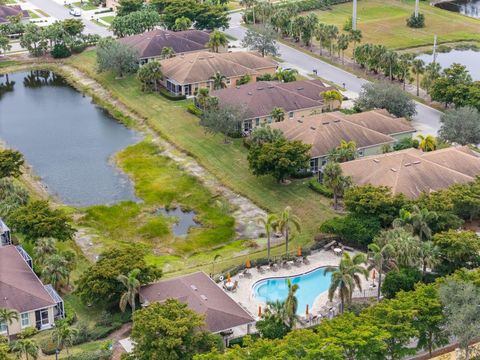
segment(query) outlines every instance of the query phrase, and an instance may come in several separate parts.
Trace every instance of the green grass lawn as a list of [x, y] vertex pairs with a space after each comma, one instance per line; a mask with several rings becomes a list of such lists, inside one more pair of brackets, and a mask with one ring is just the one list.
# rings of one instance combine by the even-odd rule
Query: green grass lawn
[[100, 17], [100, 19], [110, 24], [112, 23], [115, 18], [115, 16], [103, 16], [105, 17]]
[[257, 178], [248, 170], [247, 151], [242, 144], [242, 139], [235, 139], [231, 144], [224, 144], [220, 136], [212, 136], [205, 133], [203, 128], [199, 126], [199, 119], [185, 111], [185, 102], [175, 102], [169, 101], [156, 94], [146, 94], [141, 92], [139, 84], [133, 76], [117, 81], [112, 74], [97, 74], [95, 70], [95, 53], [91, 51], [72, 58], [70, 63], [92, 76], [110, 90], [113, 95], [147, 120], [149, 125], [168, 140], [193, 156], [212, 173], [225, 184], [237, 192], [248, 197], [261, 207], [271, 212], [279, 212], [289, 205], [293, 208], [294, 213], [302, 219], [303, 227], [303, 232], [294, 239], [295, 243], [303, 244], [312, 243], [314, 235], [322, 221], [335, 215], [329, 206], [329, 201], [308, 188], [307, 180], [296, 180], [288, 185], [281, 185], [277, 183], [270, 177]]
[[44, 11], [40, 9], [36, 9], [36, 11], [45, 17], [50, 17], [50, 15]]
[[90, 10], [94, 10], [98, 8], [98, 6], [96, 6], [93, 4], [87, 1], [83, 2], [78, 2], [72, 3], [72, 6], [80, 8], [87, 11]]
[[[433, 38], [436, 33], [438, 43], [474, 40], [480, 42], [480, 20], [464, 16], [428, 5], [424, 0], [420, 2], [421, 11], [425, 16], [426, 26], [421, 29], [414, 29], [407, 27], [406, 20], [414, 11], [414, 0], [360, 0], [358, 4], [358, 28], [362, 31], [363, 37], [362, 43], [369, 43], [382, 44], [393, 49], [399, 49], [415, 47], [426, 45], [433, 45]], [[352, 3], [332, 6], [332, 10], [315, 12], [319, 17], [321, 22], [337, 25], [341, 29], [346, 21], [351, 16], [352, 8]]]
[[29, 15], [31, 19], [37, 19], [41, 17], [37, 14], [37, 13], [30, 10], [28, 10]]

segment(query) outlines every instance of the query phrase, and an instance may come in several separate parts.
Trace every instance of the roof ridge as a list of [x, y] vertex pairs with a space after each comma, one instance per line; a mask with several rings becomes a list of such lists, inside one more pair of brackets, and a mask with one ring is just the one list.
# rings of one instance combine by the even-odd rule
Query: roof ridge
[[[317, 103], [321, 101], [318, 100], [314, 100], [304, 95], [294, 91], [292, 91], [281, 86], [278, 86], [282, 84], [283, 83], [276, 83], [278, 84], [274, 86], [284, 91], [285, 91], [289, 93], [297, 95], [301, 97]], [[301, 80], [301, 82], [310, 82], [313, 80]], [[315, 86], [317, 86], [316, 84]], [[323, 97], [322, 98], [323, 100]]]
[[[35, 295], [23, 289], [8, 283], [4, 282], [5, 281], [0, 281], [3, 285], [11, 288], [21, 292], [22, 293], [27, 294], [25, 295], [31, 298], [35, 298], [38, 299], [42, 301], [47, 301], [47, 300], [41, 297]], [[55, 302], [45, 288], [45, 292], [53, 303], [55, 303]], [[6, 302], [7, 301], [10, 299], [6, 298]], [[44, 287], [43, 283], [41, 283], [43, 287]], [[0, 300], [4, 300], [5, 299], [0, 299]]]
[[[445, 169], [458, 174], [465, 176], [474, 180], [474, 177], [471, 176], [454, 169], [451, 168], [435, 162], [431, 160], [430, 160], [422, 155], [418, 158], [420, 159], [430, 163], [434, 165]], [[464, 154], [467, 155], [469, 154]]]

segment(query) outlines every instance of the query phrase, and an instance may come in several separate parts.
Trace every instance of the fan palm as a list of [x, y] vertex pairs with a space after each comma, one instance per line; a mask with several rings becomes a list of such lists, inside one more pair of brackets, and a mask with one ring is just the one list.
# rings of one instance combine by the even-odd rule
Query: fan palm
[[217, 30], [214, 30], [210, 35], [208, 43], [208, 46], [210, 50], [216, 53], [218, 53], [221, 46], [226, 47], [228, 44], [228, 40], [225, 34]]
[[357, 288], [361, 291], [362, 288], [361, 283], [361, 275], [365, 276], [366, 280], [368, 277], [368, 269], [361, 265], [366, 263], [367, 259], [364, 254], [356, 254], [352, 257], [347, 253], [345, 251], [338, 267], [329, 266], [324, 269], [324, 274], [331, 273], [331, 283], [328, 292], [328, 297], [331, 302], [335, 294], [337, 291], [341, 302], [341, 313], [344, 312], [345, 303], [350, 304], [351, 302], [354, 290]]
[[274, 107], [271, 113], [271, 117], [273, 118], [275, 122], [280, 122], [284, 120], [285, 116], [285, 112], [282, 108], [278, 107]]
[[369, 270], [375, 269], [378, 274], [378, 285], [377, 300], [379, 300], [381, 295], [382, 276], [385, 268], [396, 268], [396, 264], [394, 261], [392, 256], [394, 252], [394, 249], [392, 245], [388, 243], [380, 245], [374, 242], [368, 246], [370, 263]]
[[301, 223], [299, 218], [291, 212], [291, 207], [287, 206], [279, 216], [278, 219], [278, 228], [282, 233], [285, 237], [286, 251], [287, 256], [288, 254], [289, 236], [291, 230], [295, 229], [299, 232], [301, 232]]
[[285, 310], [289, 329], [293, 329], [295, 325], [297, 318], [297, 314], [296, 314], [298, 306], [298, 300], [295, 294], [298, 291], [299, 287], [297, 284], [292, 284], [290, 279], [287, 279], [288, 294], [285, 303]]
[[19, 339], [12, 345], [11, 350], [15, 354], [17, 359], [22, 359], [24, 356], [26, 360], [30, 359], [29, 358], [29, 356], [34, 360], [38, 358], [38, 354], [39, 348], [37, 344], [31, 339]]
[[438, 247], [431, 241], [426, 241], [421, 244], [422, 271], [424, 276], [427, 268], [432, 269], [440, 263], [440, 251]]
[[267, 257], [269, 262], [270, 262], [270, 258], [271, 238], [271, 234], [277, 229], [278, 225], [278, 221], [279, 219], [277, 214], [268, 214], [266, 218], [259, 218], [258, 221], [259, 223], [263, 224], [267, 238]]
[[437, 222], [438, 217], [437, 213], [433, 211], [429, 211], [427, 208], [420, 209], [417, 205], [413, 205], [413, 210], [411, 214], [411, 222], [414, 234], [419, 236], [420, 240], [431, 240], [432, 234], [429, 223], [430, 224]]
[[429, 135], [425, 136], [420, 134], [416, 137], [420, 140], [419, 147], [422, 151], [426, 152], [433, 151], [436, 149], [437, 143], [435, 138], [431, 135]]
[[44, 264], [45, 260], [56, 252], [55, 244], [56, 240], [52, 238], [41, 238], [37, 240], [35, 244], [34, 251], [35, 258], [40, 264]]
[[324, 185], [330, 189], [333, 193], [334, 203], [334, 209], [337, 210], [338, 208], [338, 197], [343, 195], [345, 189], [351, 185], [351, 177], [345, 176], [343, 174], [342, 169], [338, 163], [329, 161], [323, 170], [323, 181]]
[[349, 33], [350, 40], [353, 44], [353, 48], [352, 53], [355, 53], [356, 45], [356, 44], [361, 42], [362, 38], [362, 34], [360, 30], [356, 30], [352, 29]]
[[41, 275], [45, 282], [51, 283], [54, 288], [58, 291], [60, 289], [62, 282], [68, 279], [69, 275], [69, 268], [68, 264], [66, 260], [62, 255], [54, 254], [45, 259], [44, 267], [43, 267]]
[[222, 89], [227, 87], [226, 83], [227, 79], [227, 77], [226, 76], [221, 74], [218, 72], [217, 72], [209, 79], [213, 81], [213, 86], [214, 90], [217, 90]]
[[276, 72], [275, 77], [279, 81], [287, 83], [288, 82], [292, 82], [296, 80], [296, 74], [298, 74], [298, 71], [294, 69], [286, 69], [278, 68]]
[[66, 349], [68, 355], [68, 349], [73, 343], [75, 339], [78, 332], [78, 329], [69, 326], [66, 321], [57, 321], [52, 333], [52, 340], [56, 345], [58, 349]]
[[389, 51], [391, 50], [384, 52], [382, 56], [381, 55], [381, 60], [385, 65], [388, 71], [388, 73], [390, 81], [393, 81], [393, 70], [398, 61], [398, 54], [394, 51]]
[[423, 60], [419, 59], [416, 59], [412, 61], [412, 71], [416, 76], [416, 92], [417, 96], [419, 96], [420, 76], [422, 74], [425, 72], [425, 63]]
[[419, 265], [421, 258], [420, 248], [421, 244], [419, 238], [403, 228], [394, 228], [392, 229], [383, 231], [374, 239], [374, 243], [382, 247], [389, 243], [393, 248], [393, 252], [389, 253], [392, 258], [398, 266], [410, 267]]
[[173, 57], [174, 56], [174, 52], [173, 48], [169, 47], [163, 47], [161, 53], [161, 57], [164, 59], [168, 59]]
[[413, 58], [412, 54], [406, 53], [399, 55], [399, 57], [398, 66], [401, 79], [403, 83], [403, 88], [405, 91], [406, 87], [406, 83], [410, 80], [410, 75], [412, 62]]
[[349, 35], [345, 34], [342, 34], [338, 37], [337, 42], [337, 48], [340, 53], [341, 51], [342, 64], [344, 64], [344, 55], [345, 49], [346, 51], [348, 47], [350, 42], [350, 38]]
[[127, 304], [129, 304], [132, 310], [132, 313], [135, 312], [135, 306], [136, 308], [135, 300], [136, 302], [136, 297], [139, 292], [141, 284], [138, 278], [140, 271], [139, 269], [134, 269], [126, 275], [118, 275], [117, 280], [123, 284], [126, 290], [122, 295], [120, 299], [119, 306], [122, 312], [125, 312]]
[[274, 302], [267, 302], [267, 305], [264, 312], [262, 316], [262, 318], [267, 319], [273, 319], [286, 325], [288, 325], [288, 318], [286, 310], [285, 301], [280, 301], [278, 300]]
[[0, 308], [0, 324], [6, 324], [6, 330], [7, 340], [9, 344], [10, 342], [10, 338], [9, 327], [13, 322], [14, 320], [18, 322], [19, 316], [17, 311], [4, 308]]

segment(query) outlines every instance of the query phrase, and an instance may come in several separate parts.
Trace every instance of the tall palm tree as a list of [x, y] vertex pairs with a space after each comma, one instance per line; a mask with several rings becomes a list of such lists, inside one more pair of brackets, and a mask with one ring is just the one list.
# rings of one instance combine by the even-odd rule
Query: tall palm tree
[[134, 269], [128, 273], [127, 276], [122, 274], [117, 277], [117, 280], [121, 282], [124, 286], [126, 290], [122, 295], [120, 299], [119, 306], [122, 312], [125, 312], [127, 304], [129, 304], [134, 314], [136, 305], [135, 303], [137, 295], [139, 292], [141, 284], [138, 278], [140, 271], [139, 269]]
[[209, 79], [212, 80], [214, 90], [217, 90], [222, 89], [227, 87], [226, 80], [227, 82], [227, 78], [226, 76], [221, 74], [218, 72], [217, 72]]
[[382, 276], [385, 268], [396, 268], [396, 264], [393, 259], [394, 249], [392, 245], [388, 243], [382, 244], [380, 245], [374, 242], [374, 243], [369, 244], [368, 248], [369, 252], [369, 257], [370, 263], [369, 270], [375, 269], [378, 274], [378, 285], [377, 300], [379, 300], [381, 295]]
[[15, 353], [17, 359], [23, 359], [25, 356], [25, 360], [29, 360], [29, 355], [32, 359], [36, 360], [38, 357], [39, 348], [35, 341], [31, 339], [19, 339], [14, 342], [11, 348], [11, 352]]
[[329, 161], [323, 170], [323, 184], [327, 187], [333, 192], [334, 208], [336, 211], [338, 208], [338, 198], [343, 195], [345, 189], [351, 185], [351, 177], [344, 176], [341, 168], [339, 164], [335, 162]]
[[50, 256], [56, 253], [56, 249], [55, 244], [56, 240], [52, 238], [41, 238], [37, 240], [35, 244], [34, 251], [35, 258], [40, 264], [44, 264], [45, 260]]
[[259, 217], [258, 222], [264, 225], [265, 232], [267, 237], [267, 254], [268, 262], [270, 262], [271, 237], [272, 232], [276, 231], [276, 230], [278, 226], [278, 222], [279, 218], [277, 214], [268, 214], [266, 218], [260, 218]]
[[298, 300], [296, 296], [296, 293], [300, 287], [296, 284], [292, 284], [290, 279], [287, 279], [288, 294], [285, 303], [286, 314], [288, 321], [288, 325], [289, 329], [293, 329], [295, 325], [297, 318], [297, 314], [296, 314], [298, 306]]
[[285, 116], [285, 112], [282, 108], [278, 107], [274, 107], [271, 113], [271, 117], [273, 118], [275, 122], [280, 122], [284, 120]]
[[348, 47], [350, 42], [350, 38], [349, 35], [345, 34], [341, 34], [338, 38], [337, 41], [337, 45], [336, 45], [339, 52], [341, 52], [342, 64], [344, 64], [344, 51], [347, 50]]
[[317, 40], [318, 42], [319, 40], [319, 48], [320, 54], [322, 57], [323, 53], [323, 46], [327, 40], [327, 31], [326, 24], [320, 23], [319, 23], [316, 28], [314, 33]]
[[385, 52], [384, 52], [382, 56], [381, 55], [381, 60], [385, 65], [388, 72], [389, 77], [390, 81], [393, 81], [393, 72], [394, 68], [398, 61], [398, 55], [395, 51], [391, 51], [389, 50]]
[[328, 292], [328, 297], [331, 302], [335, 294], [337, 291], [340, 298], [341, 304], [341, 313], [344, 312], [345, 303], [350, 304], [351, 302], [354, 290], [357, 288], [361, 291], [362, 288], [361, 283], [361, 274], [367, 279], [368, 277], [368, 269], [362, 265], [368, 261], [365, 255], [360, 253], [356, 254], [352, 257], [345, 251], [338, 267], [330, 266], [325, 268], [324, 274], [330, 273], [332, 274], [330, 286]]
[[339, 32], [338, 27], [334, 25], [327, 25], [326, 28], [326, 37], [329, 45], [330, 51], [330, 57], [333, 57], [333, 49], [335, 44], [335, 40], [337, 39]]
[[69, 326], [67, 322], [63, 320], [64, 321], [57, 321], [53, 330], [52, 335], [52, 340], [56, 345], [57, 350], [66, 349], [68, 355], [68, 349], [73, 343], [78, 332], [76, 328]]
[[423, 274], [425, 277], [426, 269], [428, 268], [432, 269], [440, 263], [440, 251], [438, 247], [431, 241], [426, 241], [421, 244], [422, 269]]
[[416, 76], [416, 95], [419, 96], [420, 80], [419, 78], [421, 74], [424, 74], [425, 70], [425, 63], [423, 60], [419, 59], [414, 59], [412, 62], [412, 71]]
[[356, 45], [361, 42], [362, 38], [362, 32], [359, 30], [354, 30], [352, 27], [352, 29], [349, 33], [350, 40], [353, 44], [353, 48], [352, 52], [355, 53]]
[[62, 283], [68, 279], [69, 275], [69, 269], [68, 264], [65, 258], [58, 254], [54, 254], [45, 259], [44, 267], [41, 274], [45, 282], [51, 283], [54, 288], [58, 291], [60, 288]]
[[403, 82], [403, 90], [407, 89], [406, 88], [406, 84], [410, 79], [411, 67], [413, 59], [413, 58], [412, 54], [406, 53], [399, 55], [398, 65], [399, 69], [400, 76], [401, 74], [401, 79]]
[[435, 138], [431, 135], [429, 135], [425, 136], [420, 134], [416, 136], [420, 141], [419, 143], [419, 147], [422, 151], [426, 152], [433, 151], [436, 149], [437, 143]]
[[221, 46], [226, 47], [228, 44], [228, 40], [225, 34], [217, 30], [214, 30], [210, 35], [209, 39], [208, 44], [209, 49], [213, 52], [218, 53]]
[[11, 324], [12, 324], [14, 320], [17, 321], [19, 320], [19, 315], [17, 311], [4, 308], [0, 308], [0, 323], [6, 324], [7, 340], [9, 344], [10, 342], [10, 330], [9, 328]]
[[297, 216], [293, 214], [290, 206], [287, 206], [282, 212], [279, 216], [278, 221], [278, 227], [279, 229], [285, 237], [286, 251], [287, 256], [288, 254], [289, 236], [291, 230], [295, 229], [299, 232], [301, 232], [301, 221]]

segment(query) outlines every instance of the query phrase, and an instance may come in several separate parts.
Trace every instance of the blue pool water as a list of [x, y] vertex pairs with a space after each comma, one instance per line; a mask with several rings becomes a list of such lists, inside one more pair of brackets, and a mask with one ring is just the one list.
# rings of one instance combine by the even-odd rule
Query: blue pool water
[[[317, 296], [329, 289], [331, 277], [331, 273], [324, 274], [324, 268], [319, 268], [313, 271], [294, 277], [290, 277], [292, 284], [297, 284], [299, 288], [296, 293], [296, 295], [298, 302], [297, 314], [304, 315], [306, 310], [306, 305], [308, 304], [310, 310]], [[288, 294], [287, 278], [286, 277], [261, 280], [256, 283], [253, 289], [255, 298], [263, 302], [273, 302], [277, 300], [284, 301]]]

